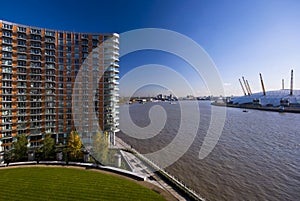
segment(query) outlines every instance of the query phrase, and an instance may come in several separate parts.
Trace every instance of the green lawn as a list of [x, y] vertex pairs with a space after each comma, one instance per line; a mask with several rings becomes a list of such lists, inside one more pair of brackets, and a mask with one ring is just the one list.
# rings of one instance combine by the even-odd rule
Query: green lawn
[[39, 200], [113, 200], [164, 200], [162, 196], [132, 181], [123, 178], [98, 172], [87, 170], [70, 168], [38, 167], [26, 167], [24, 168], [0, 169], [1, 184], [0, 195], [0, 200], [32, 200], [30, 201]]

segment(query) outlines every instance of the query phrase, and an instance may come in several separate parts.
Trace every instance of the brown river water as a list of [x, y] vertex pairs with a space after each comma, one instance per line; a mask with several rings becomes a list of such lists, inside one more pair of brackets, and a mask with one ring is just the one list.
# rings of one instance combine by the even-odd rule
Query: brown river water
[[[211, 153], [205, 158], [201, 160], [198, 158], [200, 149], [210, 123], [211, 107], [219, 107], [210, 105], [210, 102], [204, 101], [198, 101], [200, 118], [199, 127], [196, 137], [187, 152], [178, 160], [170, 166], [166, 168], [167, 171], [181, 180], [188, 186], [196, 191], [202, 197], [209, 201], [222, 200], [270, 200], [274, 201], [291, 200], [300, 200], [300, 114], [269, 112], [265, 111], [251, 110], [244, 113], [242, 109], [236, 108], [226, 108], [226, 120], [222, 134], [217, 144]], [[122, 118], [122, 112], [128, 106], [132, 121], [139, 127], [144, 127], [150, 124], [149, 111], [151, 107], [158, 105], [164, 108], [167, 116], [167, 121], [160, 133], [153, 137], [148, 139], [138, 139], [125, 134], [121, 131], [117, 135], [141, 153], [151, 153], [161, 149], [168, 145], [175, 136], [179, 128], [180, 122], [180, 104], [170, 104], [166, 102], [154, 103], [123, 105], [120, 108], [120, 118]], [[184, 101], [185, 109], [189, 110], [189, 106], [192, 102]], [[191, 106], [190, 113], [195, 113]]]

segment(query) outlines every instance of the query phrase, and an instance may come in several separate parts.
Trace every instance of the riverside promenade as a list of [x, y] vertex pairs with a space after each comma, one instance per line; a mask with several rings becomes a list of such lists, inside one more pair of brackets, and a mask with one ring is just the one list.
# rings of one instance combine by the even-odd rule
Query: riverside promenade
[[[132, 152], [126, 151], [121, 151], [121, 154], [123, 158], [126, 162], [133, 173], [141, 175], [147, 178], [145, 180], [159, 187], [173, 195], [176, 199], [177, 200], [182, 201], [189, 200], [191, 199], [187, 199], [182, 195], [175, 189], [165, 181], [158, 175], [159, 174], [154, 173], [160, 169], [155, 169], [155, 170], [148, 165], [144, 162], [138, 157], [134, 154], [132, 153], [138, 153], [138, 152], [122, 140], [120, 138], [116, 137], [115, 141], [116, 143], [116, 147], [120, 149], [129, 150]], [[202, 199], [196, 195], [199, 200], [204, 200]]]

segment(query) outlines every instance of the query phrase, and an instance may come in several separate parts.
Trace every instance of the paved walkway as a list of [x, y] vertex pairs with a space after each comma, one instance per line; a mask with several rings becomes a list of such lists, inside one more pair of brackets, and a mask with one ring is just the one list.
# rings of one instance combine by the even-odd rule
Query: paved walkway
[[[127, 162], [134, 173], [142, 175], [147, 177], [147, 181], [163, 189], [173, 195], [177, 200], [182, 201], [183, 201], [187, 200], [183, 197], [169, 185], [159, 177], [147, 166], [137, 157], [134, 154], [124, 151], [121, 152], [126, 162]], [[131, 147], [119, 138], [118, 139], [117, 136], [115, 141], [118, 148], [131, 149]]]

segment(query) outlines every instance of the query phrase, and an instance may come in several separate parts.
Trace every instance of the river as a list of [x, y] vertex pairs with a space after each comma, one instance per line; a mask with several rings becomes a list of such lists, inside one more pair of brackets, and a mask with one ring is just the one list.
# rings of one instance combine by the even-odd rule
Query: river
[[[226, 118], [223, 131], [217, 144], [211, 153], [205, 159], [199, 160], [199, 152], [210, 123], [211, 109], [213, 106], [217, 111], [219, 107], [210, 105], [210, 102], [204, 101], [198, 101], [200, 120], [197, 134], [192, 144], [182, 157], [170, 166], [166, 168], [167, 171], [181, 180], [188, 186], [195, 190], [199, 195], [209, 201], [230, 200], [270, 200], [274, 201], [289, 200], [299, 200], [300, 196], [300, 114], [270, 112], [266, 111], [250, 110], [246, 112], [238, 108], [226, 108]], [[121, 116], [127, 106], [133, 122], [140, 127], [144, 127], [150, 124], [149, 111], [151, 107], [159, 105], [164, 108], [167, 116], [167, 120], [162, 130], [155, 136], [151, 138], [141, 140], [120, 132], [116, 135], [142, 153], [151, 153], [161, 149], [168, 145], [176, 135], [179, 128], [181, 115], [180, 106], [184, 105], [184, 109], [193, 115], [196, 111], [188, 105], [196, 103], [194, 102], [184, 101], [179, 104], [170, 104], [166, 102], [141, 104], [123, 105], [120, 108], [120, 118], [126, 118]], [[189, 123], [188, 119], [182, 122]]]

